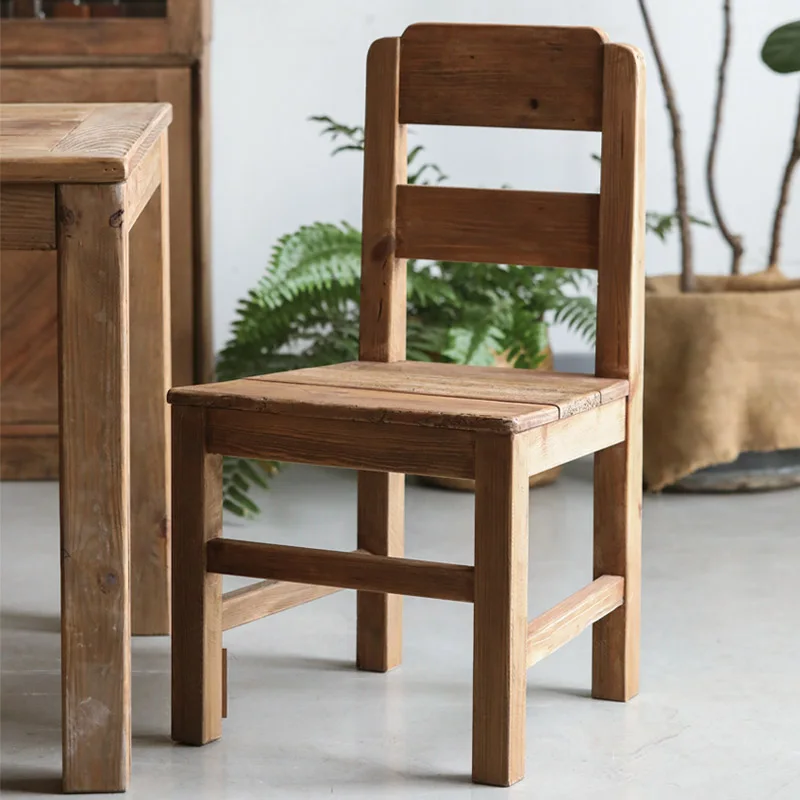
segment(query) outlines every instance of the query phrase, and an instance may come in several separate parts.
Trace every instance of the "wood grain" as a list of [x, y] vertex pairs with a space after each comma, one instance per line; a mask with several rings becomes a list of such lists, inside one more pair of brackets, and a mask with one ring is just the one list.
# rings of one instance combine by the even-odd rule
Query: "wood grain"
[[[17, 428], [22, 436], [6, 435], [5, 431], [0, 436], [0, 480], [28, 481], [33, 480], [57, 480], [59, 475], [58, 456], [59, 443], [57, 431], [51, 435], [42, 434], [38, 435], [27, 426], [6, 426], [11, 429]], [[40, 426], [44, 428], [53, 426]]]
[[473, 667], [473, 730], [472, 777], [474, 782], [507, 787], [524, 777], [525, 748], [528, 521], [528, 478], [524, 451], [517, 437], [483, 434], [476, 441], [474, 648]]
[[[17, 251], [3, 250], [0, 256], [0, 348], [0, 421], [3, 425], [18, 424], [57, 424], [58, 415], [58, 264], [56, 251]], [[6, 452], [0, 452], [0, 459], [5, 462]]]
[[593, 697], [624, 702], [638, 693], [639, 663], [641, 569], [642, 427], [642, 382], [644, 322], [644, 240], [645, 232], [644, 177], [645, 80], [643, 58], [637, 49], [622, 45], [606, 46], [600, 219], [600, 245], [596, 371], [598, 375], [627, 379], [631, 385], [627, 404], [625, 442], [599, 452], [595, 458], [594, 550], [594, 577], [610, 573], [625, 578], [625, 603], [593, 626]]
[[144, 209], [161, 184], [162, 176], [167, 177], [166, 172], [162, 167], [162, 137], [166, 142], [166, 133], [160, 135], [158, 139], [136, 167], [126, 182], [126, 216], [125, 221], [129, 228], [133, 227]]
[[38, 20], [4, 20], [0, 30], [0, 50], [3, 64], [40, 62], [49, 58], [62, 61], [70, 57], [109, 57], [130, 55], [151, 57], [169, 53], [168, 29], [163, 19], [121, 20], [117, 19], [85, 20], [77, 24], [71, 20], [48, 20], [44, 25]]
[[624, 398], [545, 426], [532, 429], [520, 435], [521, 445], [525, 453], [528, 474], [533, 475], [593, 453], [623, 441], [626, 434], [626, 402]]
[[586, 269], [597, 269], [599, 195], [413, 185], [404, 185], [397, 188], [397, 254], [402, 257], [465, 262], [475, 262]]
[[472, 478], [474, 467], [474, 443], [472, 433], [465, 431], [407, 425], [387, 425], [382, 423], [341, 420], [334, 425], [326, 419], [210, 409], [208, 413], [208, 433], [207, 444], [209, 451], [248, 458], [268, 458], [297, 463], [307, 463], [355, 469]]
[[624, 579], [617, 576], [606, 575], [601, 577], [534, 619], [528, 624], [527, 643], [527, 667], [529, 668], [555, 651], [581, 633], [588, 627], [623, 604]]
[[130, 592], [128, 294], [129, 258], [127, 235], [121, 226], [112, 224], [124, 207], [124, 188], [114, 185], [65, 185], [59, 187], [60, 223], [59, 229], [60, 445], [63, 728], [63, 785], [66, 792], [125, 791], [130, 773]]
[[[396, 187], [407, 180], [407, 157], [406, 128], [398, 123], [399, 103], [400, 42], [395, 37], [373, 42], [367, 58], [362, 236], [362, 270], [360, 308], [359, 357], [364, 360], [382, 362], [401, 360], [406, 356], [406, 262], [396, 255]], [[380, 556], [403, 556], [404, 476], [400, 474], [361, 472], [358, 478], [358, 546]], [[357, 596], [357, 665], [359, 669], [382, 672], [397, 666], [402, 658], [402, 598], [397, 595], [361, 592]]]
[[207, 453], [204, 446], [204, 410], [194, 408], [174, 407], [172, 412], [173, 494], [172, 582], [173, 600], [172, 652], [172, 739], [188, 744], [201, 745], [221, 737], [222, 699], [222, 580], [220, 575], [206, 571], [206, 545], [222, 536], [222, 460], [220, 456]]
[[285, 581], [266, 580], [225, 593], [222, 598], [222, 627], [225, 631], [280, 612], [340, 591], [339, 587], [316, 586]]
[[404, 123], [580, 130], [601, 130], [604, 33], [596, 29], [584, 28], [476, 25], [416, 24], [406, 29], [401, 39], [400, 121]]
[[395, 38], [378, 39], [369, 49], [367, 64], [362, 239], [362, 276], [361, 280], [359, 358], [368, 361], [395, 361], [405, 358], [406, 334], [406, 262], [396, 255], [396, 187], [406, 182], [406, 128], [398, 123], [398, 94], [400, 63], [400, 40]]
[[0, 192], [0, 249], [5, 250], [51, 250], [56, 248], [55, 193], [53, 186], [30, 184], [5, 184]]
[[[118, 104], [72, 105], [58, 107], [38, 108], [29, 104], [3, 104], [0, 108], [0, 170], [4, 182], [55, 183], [111, 183], [126, 180], [172, 118], [171, 107], [165, 104]], [[48, 120], [57, 119], [60, 113], [66, 121], [53, 126]], [[78, 117], [82, 114], [84, 118], [71, 120], [69, 116]]]
[[206, 567], [209, 572], [246, 577], [283, 580], [320, 586], [329, 586], [466, 602], [473, 601], [473, 568], [469, 566], [381, 556], [360, 552], [344, 552], [251, 542], [220, 538], [209, 542], [206, 549]]
[[196, 130], [201, 112], [194, 97], [195, 74], [187, 69], [160, 69], [155, 77], [155, 99], [172, 104], [173, 118], [169, 128], [169, 170], [170, 200], [172, 373], [173, 381], [177, 386], [210, 379], [208, 374], [196, 371], [196, 363], [213, 358], [214, 349], [211, 340], [198, 337], [198, 330], [211, 324], [210, 304], [205, 308], [200, 305], [199, 298], [204, 286], [210, 279], [209, 252], [203, 249], [206, 240], [199, 234], [204, 225], [210, 227], [209, 211], [210, 197], [199, 193], [198, 178], [198, 146]]
[[508, 403], [464, 398], [432, 397], [428, 395], [341, 388], [336, 386], [323, 387], [255, 379], [242, 380], [173, 389], [169, 394], [171, 402], [212, 408], [259, 412], [264, 415], [290, 414], [294, 416], [333, 420], [390, 423], [461, 430], [521, 431], [558, 419], [558, 408], [546, 405]]
[[399, 361], [391, 363], [349, 362], [322, 367], [315, 367], [261, 376], [259, 380], [274, 382], [393, 392], [514, 403], [556, 406], [561, 419], [628, 395], [628, 386], [625, 380], [602, 379], [587, 375], [440, 363]]
[[[132, 182], [137, 188], [132, 202], [140, 206], [144, 192], [155, 190], [131, 233], [132, 268], [130, 277], [131, 359], [131, 496], [132, 518], [131, 565], [133, 581], [132, 630], [134, 635], [168, 635], [170, 631], [170, 448], [169, 415], [166, 394], [171, 385], [170, 325], [169, 306], [170, 270], [168, 152], [165, 133], [154, 147], [157, 158], [143, 160], [126, 185], [126, 192], [130, 195]], [[136, 176], [145, 171], [140, 181]], [[159, 173], [151, 174], [156, 166]]]
[[[358, 548], [379, 556], [402, 557], [404, 553], [404, 521], [405, 475], [398, 473], [360, 472], [358, 476], [358, 499], [357, 526]], [[402, 596], [375, 592], [359, 592], [357, 600], [357, 667], [363, 670], [385, 672], [399, 665], [402, 659]]]
[[[211, 209], [212, 138], [211, 125], [211, 66], [207, 49], [193, 71], [192, 113], [194, 150], [194, 250], [196, 265], [195, 269], [194, 296], [195, 322], [194, 330], [195, 342], [195, 381], [206, 382], [213, 380], [215, 365], [215, 357], [213, 339], [213, 290], [211, 270], [211, 234], [212, 230]], [[173, 122], [173, 128], [179, 119], [176, 112]]]
[[189, 2], [177, 0], [172, 0], [169, 5], [168, 16], [170, 50], [174, 53], [181, 53], [196, 57], [201, 56], [210, 38], [211, 0], [193, 0]]

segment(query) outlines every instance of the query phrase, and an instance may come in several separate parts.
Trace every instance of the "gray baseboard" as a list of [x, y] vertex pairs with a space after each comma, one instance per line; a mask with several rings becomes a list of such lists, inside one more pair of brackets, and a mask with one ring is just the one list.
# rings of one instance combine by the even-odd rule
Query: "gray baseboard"
[[556, 371], [577, 373], [590, 374], [594, 372], [594, 353], [560, 353], [556, 352], [554, 355], [554, 368]]

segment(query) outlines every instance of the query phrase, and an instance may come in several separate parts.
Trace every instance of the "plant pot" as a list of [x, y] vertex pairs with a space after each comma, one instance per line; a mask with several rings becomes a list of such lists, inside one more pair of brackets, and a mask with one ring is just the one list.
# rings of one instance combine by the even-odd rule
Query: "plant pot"
[[[426, 485], [461, 491], [474, 491], [475, 483], [473, 479], [454, 478], [450, 477], [418, 476], [420, 481]], [[531, 488], [551, 484], [557, 479], [561, 471], [561, 467], [559, 466], [530, 477], [529, 484]], [[544, 359], [536, 369], [552, 371], [553, 367], [553, 356], [549, 346]], [[512, 368], [504, 356], [500, 355], [495, 358], [495, 365], [499, 368]]]
[[722, 493], [763, 491], [800, 486], [800, 448], [767, 452], [744, 452], [733, 462], [715, 465], [695, 472], [666, 488], [670, 491], [689, 493]]
[[754, 275], [729, 277], [704, 276], [698, 279], [698, 292], [681, 294], [676, 276], [661, 276], [647, 280], [644, 391], [644, 482], [649, 491], [658, 491], [670, 487], [693, 491], [729, 491], [774, 488], [797, 484], [790, 451], [800, 449], [800, 415], [797, 411], [797, 399], [800, 395], [800, 281], [789, 281], [774, 268]]

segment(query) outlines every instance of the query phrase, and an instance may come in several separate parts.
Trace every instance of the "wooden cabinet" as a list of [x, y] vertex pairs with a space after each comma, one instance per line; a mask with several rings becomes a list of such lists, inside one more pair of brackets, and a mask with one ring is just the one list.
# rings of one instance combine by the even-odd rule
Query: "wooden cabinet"
[[[150, 18], [4, 19], [0, 27], [0, 96], [4, 103], [37, 102], [170, 102], [173, 107], [173, 122], [169, 131], [170, 156], [172, 365], [174, 386], [209, 380], [213, 366], [208, 259], [208, 158], [207, 47], [210, 25], [208, 3], [201, 0], [166, 0], [163, 16]], [[53, 251], [32, 242], [4, 242], [0, 272], [0, 346], [3, 356], [0, 370], [0, 476], [4, 479], [56, 478], [57, 474], [57, 417], [56, 264]]]

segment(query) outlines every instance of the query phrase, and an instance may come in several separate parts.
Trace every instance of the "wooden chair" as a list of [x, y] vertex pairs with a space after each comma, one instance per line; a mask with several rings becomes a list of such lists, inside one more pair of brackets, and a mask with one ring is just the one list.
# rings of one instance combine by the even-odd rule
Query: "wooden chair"
[[[637, 693], [640, 596], [641, 443], [641, 382], [643, 343], [643, 271], [644, 69], [637, 49], [612, 43], [596, 29], [424, 24], [411, 26], [401, 37], [377, 40], [368, 52], [360, 361], [173, 390], [173, 738], [197, 746], [221, 737], [222, 631], [342, 588], [358, 589], [357, 665], [362, 670], [387, 671], [401, 661], [401, 594], [474, 603], [473, 780], [507, 786], [524, 775], [526, 669], [593, 623], [593, 697], [624, 702]], [[597, 269], [599, 274], [596, 377], [405, 361], [406, 258], [425, 258]], [[406, 185], [406, 130], [407, 123], [603, 131], [600, 195]], [[348, 553], [222, 539], [222, 454], [359, 469], [357, 551]], [[531, 622], [527, 622], [528, 476], [593, 452], [595, 456], [594, 582]], [[475, 567], [403, 559], [404, 473], [476, 479]], [[223, 596], [222, 574], [262, 578], [266, 582]]]

